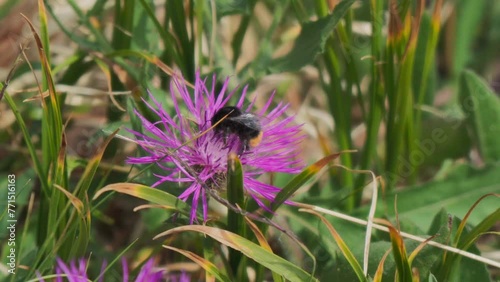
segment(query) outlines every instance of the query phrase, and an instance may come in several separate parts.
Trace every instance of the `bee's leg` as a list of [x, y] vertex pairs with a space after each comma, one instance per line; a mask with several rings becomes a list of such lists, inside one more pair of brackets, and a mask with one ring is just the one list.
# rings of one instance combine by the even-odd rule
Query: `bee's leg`
[[224, 142], [224, 144], [227, 148], [228, 142], [228, 141], [230, 133], [229, 129], [225, 129], [224, 132], [223, 136]]
[[249, 147], [248, 140], [242, 140], [238, 154], [239, 157], [241, 157], [245, 152], [249, 150]]
[[218, 142], [222, 141], [225, 147], [227, 147], [230, 131], [229, 133], [227, 130], [222, 130], [224, 131], [217, 131], [216, 134], [213, 135], [213, 139], [212, 140], [216, 141], [214, 142]]

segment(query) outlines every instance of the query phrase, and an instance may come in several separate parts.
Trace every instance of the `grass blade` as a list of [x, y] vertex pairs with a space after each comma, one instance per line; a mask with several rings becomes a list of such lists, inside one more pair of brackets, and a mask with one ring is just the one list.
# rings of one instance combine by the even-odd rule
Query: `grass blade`
[[309, 213], [314, 215], [318, 217], [327, 227], [331, 234], [334, 238], [338, 246], [358, 277], [359, 281], [368, 281], [364, 274], [361, 266], [354, 256], [350, 249], [345, 243], [333, 226], [320, 214], [312, 210], [306, 209], [300, 209], [300, 211]]
[[189, 226], [183, 226], [174, 228], [157, 235], [154, 239], [180, 232], [193, 231], [201, 233], [209, 236], [223, 244], [240, 252], [271, 270], [291, 281], [303, 282], [304, 281], [319, 281], [304, 270], [284, 259], [270, 252], [258, 245], [236, 234], [220, 229], [214, 227], [194, 225]]

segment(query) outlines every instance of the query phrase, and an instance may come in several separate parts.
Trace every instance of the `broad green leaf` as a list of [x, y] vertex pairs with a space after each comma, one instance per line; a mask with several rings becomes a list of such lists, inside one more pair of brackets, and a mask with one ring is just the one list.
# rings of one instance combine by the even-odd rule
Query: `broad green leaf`
[[450, 223], [452, 217], [445, 209], [441, 209], [433, 218], [432, 222], [429, 229], [428, 228], [427, 234], [438, 234], [440, 235], [433, 240], [442, 243], [449, 243], [450, 239], [450, 235], [452, 227]]
[[206, 226], [194, 225], [184, 226], [171, 229], [167, 231], [157, 235], [154, 239], [180, 232], [191, 231], [199, 232], [209, 236], [223, 244], [231, 248], [238, 250], [251, 259], [291, 281], [296, 281], [300, 282], [305, 281], [318, 281], [318, 280], [296, 265], [270, 252], [264, 248], [238, 235], [218, 228]]
[[308, 64], [312, 64], [317, 55], [323, 53], [326, 42], [334, 30], [336, 25], [355, 1], [353, 0], [344, 0], [339, 3], [331, 14], [316, 21], [304, 23], [300, 34], [296, 40], [293, 49], [286, 55], [273, 60], [268, 68], [271, 73], [275, 73], [291, 71], [296, 71]]
[[500, 142], [497, 141], [500, 134], [500, 100], [496, 94], [489, 88], [485, 81], [470, 71], [464, 71], [461, 76], [460, 91], [460, 97], [462, 108], [469, 123], [469, 125], [473, 130], [476, 141], [485, 162], [495, 162], [500, 160]]
[[[458, 260], [453, 264], [450, 275], [444, 279], [438, 277], [438, 281], [457, 282], [467, 282], [486, 281], [490, 281], [490, 275], [485, 264], [481, 262], [471, 259], [464, 257], [458, 256]], [[467, 249], [468, 252], [471, 252], [477, 255], [481, 255], [481, 253], [475, 245], [474, 245]]]
[[[395, 217], [394, 206], [395, 197], [397, 194], [397, 208], [400, 221], [411, 220], [423, 230], [428, 230], [431, 221], [429, 219], [434, 217], [441, 209], [445, 209], [450, 213], [460, 218], [464, 217], [472, 205], [482, 196], [489, 193], [500, 193], [500, 177], [498, 166], [490, 166], [480, 169], [476, 169], [467, 165], [463, 165], [450, 172], [447, 178], [442, 180], [429, 182], [425, 184], [408, 187], [404, 190], [392, 193], [380, 199], [377, 205], [377, 216], [380, 217], [387, 211], [389, 217]], [[479, 204], [470, 216], [468, 222], [474, 225], [478, 224], [486, 216], [496, 210], [500, 204], [500, 198], [489, 197]], [[360, 209], [361, 214], [366, 214], [367, 208]]]
[[[457, 159], [465, 157], [469, 154], [471, 147], [471, 140], [467, 128], [466, 123], [463, 119], [445, 118], [434, 116], [430, 116], [422, 122], [418, 140], [414, 142], [414, 148], [416, 149], [409, 154], [409, 162], [401, 162], [406, 164], [410, 162], [425, 169], [431, 166], [438, 166], [448, 159]], [[406, 166], [403, 171], [407, 170]]]

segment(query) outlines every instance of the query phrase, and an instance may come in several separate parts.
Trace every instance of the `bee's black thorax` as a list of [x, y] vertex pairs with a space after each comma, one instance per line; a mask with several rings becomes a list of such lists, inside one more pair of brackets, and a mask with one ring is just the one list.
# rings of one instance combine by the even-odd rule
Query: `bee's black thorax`
[[217, 132], [223, 133], [226, 140], [229, 134], [237, 135], [241, 141], [243, 146], [242, 150], [244, 151], [248, 149], [249, 145], [254, 146], [258, 145], [262, 137], [262, 129], [258, 118], [254, 114], [242, 112], [238, 107], [230, 106], [222, 108], [214, 114], [211, 120], [212, 125], [217, 124], [214, 129]]
[[225, 117], [227, 117], [225, 119], [218, 124], [215, 128], [215, 130], [219, 131], [223, 131], [225, 129], [223, 128], [231, 127], [235, 127], [231, 124], [235, 123], [230, 120], [231, 117], [235, 117], [243, 115], [242, 114], [241, 110], [239, 108], [232, 106], [228, 106], [222, 108], [214, 114], [214, 115], [211, 120], [212, 125], [216, 124], [218, 122]]

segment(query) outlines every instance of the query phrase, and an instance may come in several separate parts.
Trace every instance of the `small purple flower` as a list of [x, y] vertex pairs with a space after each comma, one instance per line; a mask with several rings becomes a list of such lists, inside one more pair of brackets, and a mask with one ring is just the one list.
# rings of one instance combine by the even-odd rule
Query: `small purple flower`
[[[244, 168], [244, 189], [260, 206], [266, 208], [263, 199], [273, 201], [280, 188], [259, 181], [258, 177], [267, 172], [298, 173], [303, 166], [298, 157], [298, 144], [303, 138], [299, 125], [293, 124], [294, 116], [285, 117], [288, 105], [279, 102], [273, 109], [271, 106], [274, 92], [260, 111], [252, 112], [255, 100], [244, 108], [247, 86], [243, 90], [236, 105], [227, 104], [237, 89], [227, 93], [229, 78], [226, 79], [219, 93], [215, 91], [216, 79], [214, 74], [211, 89], [207, 88], [205, 82], [197, 71], [193, 95], [189, 92], [183, 78], [174, 76], [170, 85], [170, 92], [175, 112], [174, 116], [169, 115], [160, 102], [151, 95], [152, 104], [145, 103], [154, 114], [158, 117], [157, 121], [150, 122], [136, 110], [134, 112], [142, 122], [145, 133], [129, 130], [138, 139], [137, 143], [149, 154], [142, 157], [130, 157], [127, 161], [131, 164], [146, 164], [155, 163], [165, 171], [165, 175], [155, 175], [160, 179], [152, 186], [157, 186], [165, 182], [186, 182], [187, 188], [178, 198], [187, 202], [191, 196], [192, 209], [190, 219], [192, 223], [195, 219], [199, 202], [201, 198], [204, 218], [206, 222], [208, 205], [206, 192], [202, 187], [206, 184], [209, 188], [222, 189], [225, 183], [227, 168], [227, 159], [230, 152], [239, 152], [241, 162]], [[245, 113], [253, 113], [259, 120], [263, 136], [261, 143], [242, 152], [242, 142], [236, 134], [221, 136], [221, 132], [212, 129], [211, 119], [217, 111], [226, 106], [235, 106]], [[175, 158], [169, 155], [165, 148], [174, 152]], [[206, 132], [204, 135], [199, 136], [200, 132]], [[194, 139], [183, 146], [184, 142]], [[182, 104], [186, 108], [180, 109]], [[194, 171], [197, 175], [193, 176]]]
[[[61, 282], [65, 281], [74, 282], [84, 282], [91, 281], [87, 275], [87, 262], [83, 258], [79, 259], [77, 264], [72, 260], [69, 265], [65, 264], [61, 259], [57, 258], [57, 265], [55, 270], [56, 274], [56, 282]], [[162, 270], [155, 269], [153, 259], [149, 259], [142, 267], [137, 277], [134, 281], [137, 282], [157, 282], [164, 281], [164, 271]], [[129, 281], [129, 276], [128, 267], [125, 259], [122, 259], [123, 275], [122, 281], [127, 282]], [[106, 262], [103, 262], [101, 269], [101, 275], [98, 281], [100, 282], [104, 281], [104, 271], [106, 267]], [[44, 282], [45, 280], [40, 278], [40, 281]]]
[[191, 276], [187, 273], [184, 271], [179, 272], [181, 273], [169, 273], [168, 276], [168, 281], [171, 282], [190, 282], [191, 280]]
[[[160, 270], [160, 271], [154, 268], [154, 263], [153, 259], [149, 259], [143, 266], [140, 271], [135, 281], [138, 282], [147, 282], [152, 281], [154, 282], [159, 281], [163, 281], [162, 279], [164, 275], [163, 271]], [[128, 270], [127, 263], [125, 259], [122, 259], [123, 275], [123, 281], [129, 281], [128, 278]]]

